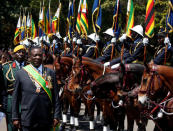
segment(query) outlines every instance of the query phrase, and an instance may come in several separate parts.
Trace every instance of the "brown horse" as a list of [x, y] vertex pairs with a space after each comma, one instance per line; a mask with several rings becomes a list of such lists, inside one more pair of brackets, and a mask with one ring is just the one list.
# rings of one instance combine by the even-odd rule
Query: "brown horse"
[[[138, 127], [139, 130], [145, 130], [146, 123], [145, 125], [142, 125], [140, 122], [141, 119], [139, 113], [140, 113], [138, 107], [136, 103], [137, 102], [136, 97], [135, 99], [138, 89], [136, 89], [136, 86], [140, 84], [140, 78], [144, 69], [144, 66], [137, 64], [126, 64], [124, 68], [120, 68], [124, 70], [125, 68], [125, 71], [114, 71], [117, 73], [113, 73], [102, 76], [94, 81], [91, 86], [93, 91], [97, 98], [98, 97], [104, 99], [110, 98], [112, 103], [112, 106], [116, 108], [114, 109], [115, 113], [117, 111], [116, 117], [120, 119], [118, 120], [119, 124], [119, 128], [123, 128], [125, 126], [121, 125], [123, 123], [124, 125], [124, 118], [123, 120], [124, 114], [123, 109], [125, 108], [127, 116], [128, 124], [128, 129], [129, 131], [133, 131], [134, 120], [136, 120]], [[123, 107], [119, 106], [119, 104], [121, 105], [122, 100], [125, 102]], [[116, 110], [118, 109], [122, 109], [120, 111]], [[114, 92], [114, 95], [111, 94]]]
[[155, 120], [154, 121], [156, 125], [154, 130], [156, 131], [159, 130], [164, 131], [173, 130], [173, 100], [172, 96], [173, 92], [173, 68], [171, 67], [159, 65], [155, 65], [152, 63], [147, 66], [146, 70], [143, 75], [140, 89], [138, 95], [138, 100], [143, 106], [146, 105], [147, 105], [147, 112], [149, 113], [143, 113], [147, 116], [153, 120]]
[[54, 64], [56, 75], [57, 83], [58, 83], [60, 88], [59, 95], [61, 100], [62, 108], [62, 119], [63, 123], [62, 124], [62, 128], [65, 128], [65, 126], [67, 122], [67, 114], [69, 107], [70, 103], [69, 102], [69, 98], [70, 96], [68, 92], [67, 87], [68, 78], [70, 75], [70, 74], [72, 67], [72, 58], [70, 57], [63, 57], [57, 56]]

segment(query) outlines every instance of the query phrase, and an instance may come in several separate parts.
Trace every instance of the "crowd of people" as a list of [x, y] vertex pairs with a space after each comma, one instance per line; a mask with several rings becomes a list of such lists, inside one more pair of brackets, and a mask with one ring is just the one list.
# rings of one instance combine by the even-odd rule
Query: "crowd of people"
[[[88, 38], [80, 38], [79, 36], [75, 35], [70, 39], [67, 37], [62, 38], [59, 33], [57, 33], [51, 36], [46, 36], [39, 39], [38, 37], [34, 40], [27, 39], [15, 47], [13, 51], [1, 50], [0, 53], [0, 79], [1, 83], [0, 87], [0, 95], [1, 99], [0, 104], [0, 112], [2, 112], [7, 116], [8, 131], [14, 131], [20, 129], [24, 131], [47, 131], [51, 129], [53, 124], [54, 128], [60, 122], [61, 116], [61, 111], [60, 102], [58, 94], [59, 90], [56, 80], [55, 72], [51, 69], [44, 66], [47, 64], [53, 65], [53, 62], [56, 56], [64, 56], [71, 57], [74, 55], [78, 56], [82, 56], [91, 58], [105, 66], [110, 66], [113, 70], [117, 65], [123, 61], [125, 63], [144, 63], [146, 58], [145, 47], [146, 51], [150, 43], [150, 39], [145, 37], [144, 38], [143, 27], [140, 25], [135, 25], [131, 30], [131, 36], [127, 36], [126, 34], [123, 34], [117, 39], [111, 27], [104, 32], [104, 40], [100, 39], [98, 35], [94, 33], [88, 35]], [[161, 28], [157, 35], [157, 39], [158, 43], [156, 44], [154, 56], [152, 57], [154, 64], [165, 65], [172, 65], [172, 58], [173, 48], [170, 41], [168, 34]], [[49, 37], [51, 37], [51, 42], [49, 41]]]

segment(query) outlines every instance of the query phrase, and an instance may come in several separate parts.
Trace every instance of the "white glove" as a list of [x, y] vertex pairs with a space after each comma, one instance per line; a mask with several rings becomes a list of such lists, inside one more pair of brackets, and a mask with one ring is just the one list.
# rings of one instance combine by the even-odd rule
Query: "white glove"
[[149, 43], [149, 39], [145, 37], [144, 39], [143, 37], [143, 42], [144, 46], [148, 44]]
[[126, 34], [123, 34], [119, 39], [120, 42], [124, 42], [124, 39], [125, 41], [127, 37]]
[[110, 62], [105, 62], [107, 63], [104, 63], [105, 68], [106, 67], [110, 65]]
[[120, 63], [119, 63], [117, 64], [116, 64], [112, 66], [111, 65], [111, 69], [115, 69], [119, 67], [120, 65]]
[[165, 46], [167, 44], [171, 44], [169, 38], [167, 37], [165, 37], [164, 42]]

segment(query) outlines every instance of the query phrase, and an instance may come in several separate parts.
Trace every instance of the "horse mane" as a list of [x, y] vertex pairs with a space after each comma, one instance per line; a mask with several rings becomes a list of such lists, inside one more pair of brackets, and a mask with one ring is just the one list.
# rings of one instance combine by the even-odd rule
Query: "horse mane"
[[172, 94], [173, 92], [173, 68], [168, 66], [160, 65], [153, 65], [152, 68], [154, 68], [156, 72], [160, 75], [161, 75], [162, 80], [163, 80], [168, 88], [171, 92]]
[[[94, 72], [96, 72], [98, 74], [102, 74], [104, 69], [104, 65], [100, 63], [93, 60], [89, 61], [82, 61], [82, 64], [86, 66], [91, 70]], [[105, 73], [111, 72], [111, 69], [107, 67], [105, 69]]]
[[65, 63], [72, 64], [73, 62], [72, 61], [72, 57], [61, 57], [60, 60], [60, 62]]
[[119, 78], [120, 74], [118, 72], [116, 73], [110, 73], [103, 75], [95, 80], [93, 84], [92, 82], [92, 86], [97, 85], [97, 86], [105, 83], [115, 83], [119, 81], [120, 80], [120, 76]]
[[126, 71], [139, 72], [143, 72], [145, 68], [145, 66], [141, 64], [131, 63], [133, 64], [125, 64], [126, 70]]

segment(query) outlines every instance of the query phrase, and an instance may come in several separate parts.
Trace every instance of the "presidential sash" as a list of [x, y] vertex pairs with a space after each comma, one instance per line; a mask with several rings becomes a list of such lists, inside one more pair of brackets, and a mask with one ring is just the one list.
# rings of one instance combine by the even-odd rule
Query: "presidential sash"
[[27, 75], [29, 75], [38, 83], [40, 87], [42, 87], [47, 94], [51, 102], [52, 102], [52, 95], [51, 90], [47, 87], [47, 83], [49, 83], [38, 73], [39, 72], [30, 65], [28, 65], [22, 68], [29, 74]]

